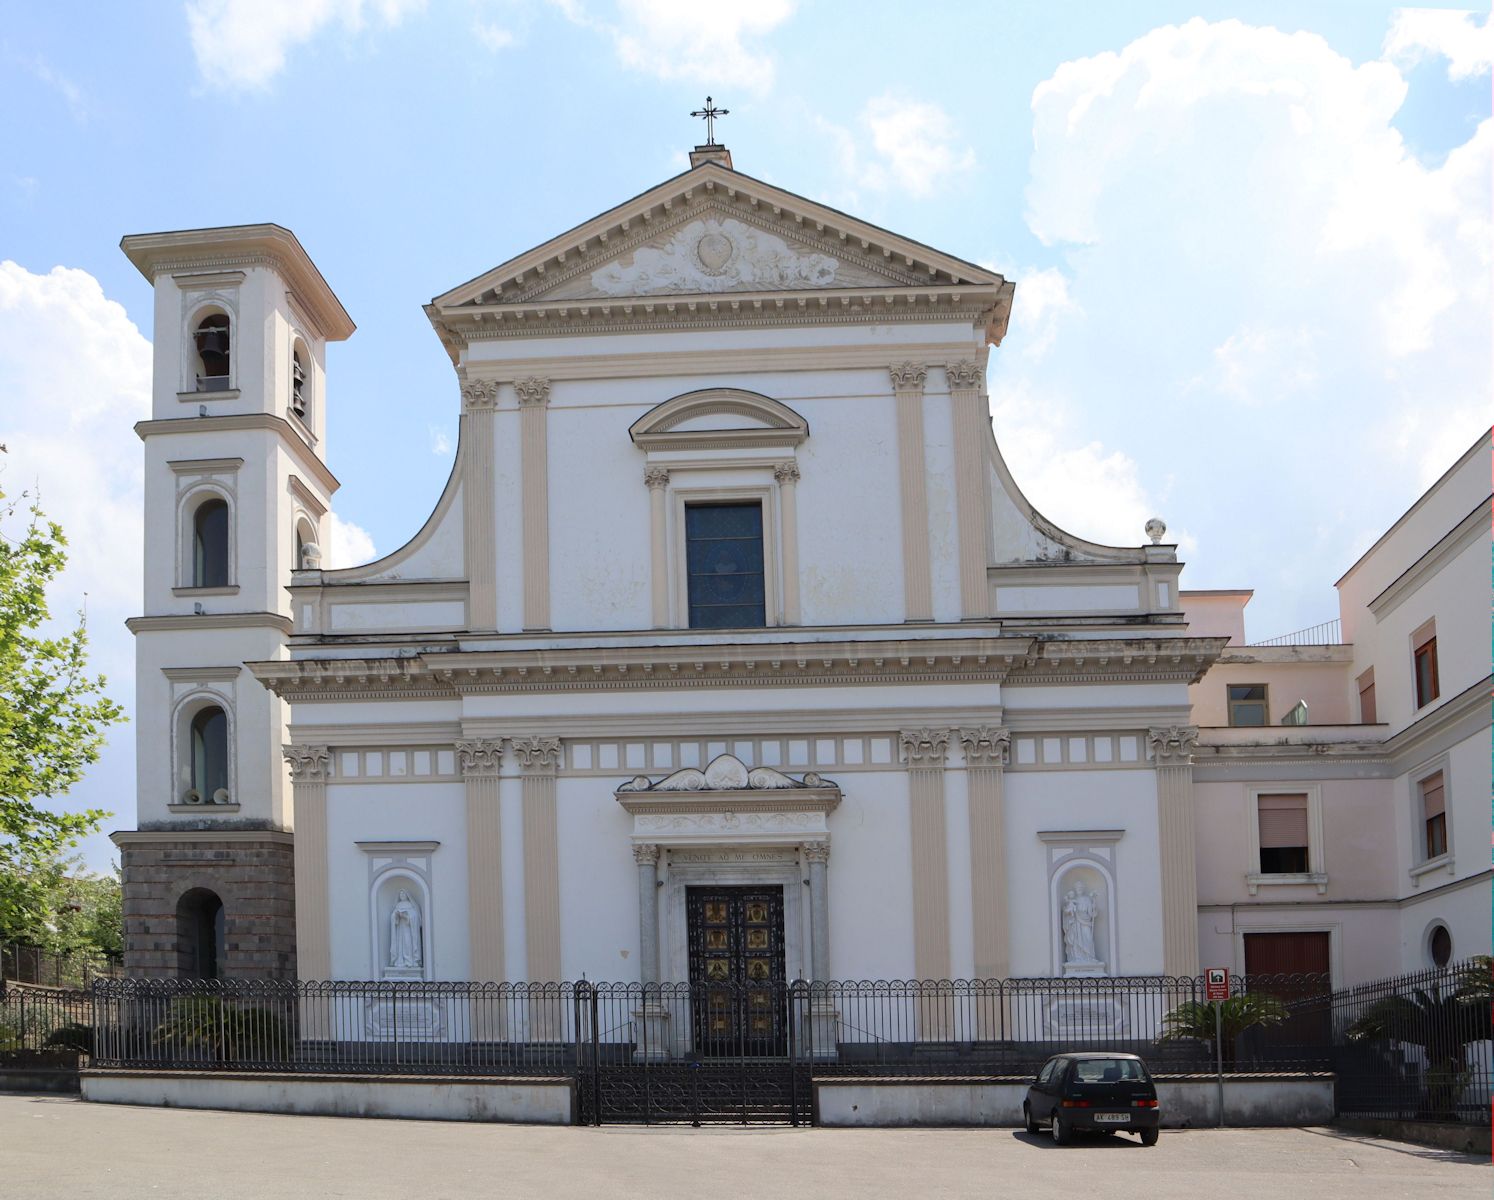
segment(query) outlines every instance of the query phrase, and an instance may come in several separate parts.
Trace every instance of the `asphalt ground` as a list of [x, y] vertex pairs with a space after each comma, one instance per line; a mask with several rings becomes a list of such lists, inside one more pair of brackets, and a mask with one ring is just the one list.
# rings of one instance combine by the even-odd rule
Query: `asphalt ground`
[[1325, 1129], [1168, 1131], [1152, 1149], [1125, 1135], [1086, 1140], [1066, 1149], [1013, 1130], [712, 1128], [570, 1128], [274, 1115], [91, 1104], [65, 1097], [0, 1093], [0, 1199], [95, 1200], [278, 1200], [290, 1197], [351, 1197], [360, 1200], [443, 1200], [464, 1197], [612, 1200], [616, 1198], [867, 1198], [986, 1197], [1085, 1200], [1120, 1198], [1289, 1200], [1489, 1199], [1494, 1172], [1482, 1158]]

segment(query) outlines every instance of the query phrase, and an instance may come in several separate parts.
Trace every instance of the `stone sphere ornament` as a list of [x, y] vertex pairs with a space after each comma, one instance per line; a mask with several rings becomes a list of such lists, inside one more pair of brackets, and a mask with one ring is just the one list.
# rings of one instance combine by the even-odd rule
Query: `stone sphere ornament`
[[1166, 525], [1160, 518], [1154, 517], [1145, 522], [1144, 529], [1152, 544], [1159, 544], [1168, 529]]

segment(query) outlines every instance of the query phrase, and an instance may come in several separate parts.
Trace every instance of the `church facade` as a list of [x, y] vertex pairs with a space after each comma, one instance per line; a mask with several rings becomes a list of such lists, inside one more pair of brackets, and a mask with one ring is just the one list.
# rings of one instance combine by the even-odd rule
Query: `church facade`
[[[1155, 521], [1128, 547], [1101, 546], [1056, 527], [1027, 503], [993, 439], [984, 379], [1005, 333], [1015, 285], [995, 273], [739, 173], [722, 147], [701, 146], [687, 172], [434, 299], [425, 309], [454, 369], [461, 441], [437, 508], [407, 546], [350, 570], [321, 568], [335, 478], [327, 465], [324, 349], [354, 326], [293, 234], [269, 225], [126, 237], [123, 249], [156, 287], [154, 415], [137, 427], [147, 454], [145, 612], [137, 620], [138, 828], [115, 835], [124, 859], [128, 968], [138, 974], [364, 980], [708, 981], [1193, 975], [1203, 965], [1332, 970], [1336, 981], [1395, 971], [1429, 950], [1437, 921], [1462, 955], [1488, 949], [1487, 709], [1469, 701], [1488, 672], [1443, 659], [1441, 692], [1393, 719], [1361, 708], [1366, 655], [1353, 646], [1244, 646], [1241, 593], [1180, 593], [1177, 552]], [[1443, 567], [1487, 552], [1488, 534], [1428, 532], [1480, 485], [1465, 466], [1427, 524], [1379, 553], [1398, 563], [1430, 536], [1443, 555], [1403, 612], [1441, 603]], [[1302, 721], [1285, 725], [1277, 703], [1308, 689]], [[1346, 586], [1366, 612], [1389, 581]], [[1384, 908], [1396, 911], [1397, 938], [1384, 942]]]

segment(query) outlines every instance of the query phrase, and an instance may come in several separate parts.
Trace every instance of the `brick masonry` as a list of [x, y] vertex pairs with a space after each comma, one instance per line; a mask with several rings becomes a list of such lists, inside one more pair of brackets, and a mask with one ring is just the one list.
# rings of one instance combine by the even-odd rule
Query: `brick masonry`
[[295, 978], [294, 850], [289, 835], [267, 832], [255, 837], [216, 838], [200, 832], [189, 835], [164, 831], [148, 840], [137, 833], [121, 846], [126, 970], [130, 975], [173, 978], [190, 974], [189, 936], [177, 908], [185, 893], [198, 888], [213, 891], [222, 902], [224, 914], [224, 952], [219, 973], [224, 978]]

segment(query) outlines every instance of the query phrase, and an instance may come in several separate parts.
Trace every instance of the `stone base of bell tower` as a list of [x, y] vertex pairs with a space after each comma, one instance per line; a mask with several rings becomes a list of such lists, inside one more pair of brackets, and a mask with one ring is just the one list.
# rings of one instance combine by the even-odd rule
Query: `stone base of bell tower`
[[120, 831], [111, 838], [121, 851], [124, 931], [124, 966], [128, 975], [163, 978], [194, 978], [213, 972], [218, 978], [289, 979], [296, 978], [293, 834], [271, 829], [174, 829]]

